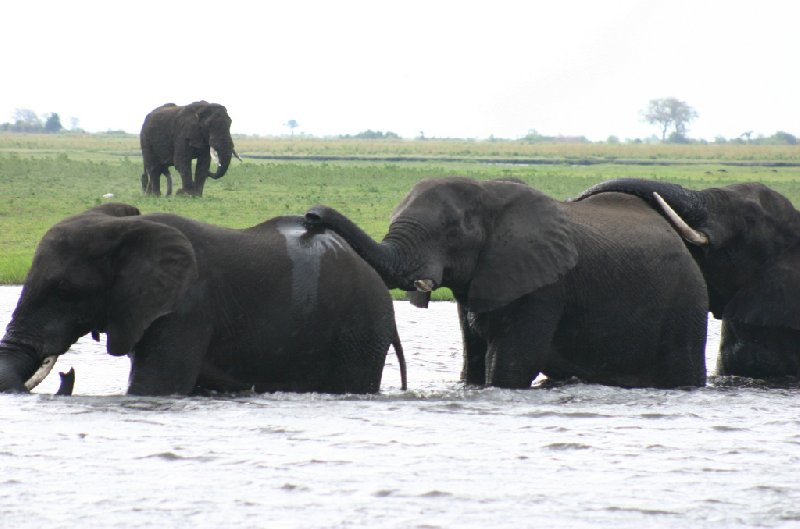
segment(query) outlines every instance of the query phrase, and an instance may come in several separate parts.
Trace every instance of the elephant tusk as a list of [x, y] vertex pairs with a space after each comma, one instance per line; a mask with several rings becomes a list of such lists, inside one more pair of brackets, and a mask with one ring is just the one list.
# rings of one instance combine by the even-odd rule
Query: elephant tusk
[[659, 194], [658, 192], [653, 192], [655, 199], [661, 208], [672, 223], [680, 235], [689, 242], [698, 246], [706, 246], [710, 243], [708, 236], [689, 226]]
[[49, 356], [44, 359], [41, 365], [28, 381], [25, 382], [24, 386], [29, 391], [39, 385], [49, 374], [54, 367], [58, 357], [54, 355], [53, 356]]
[[241, 162], [242, 162], [242, 160], [238, 154], [234, 149], [232, 152], [233, 156]]
[[414, 285], [418, 291], [423, 292], [431, 292], [434, 288], [434, 284], [433, 280], [429, 279], [425, 279], [423, 280], [418, 280], [414, 281]]
[[215, 148], [211, 147], [210, 148], [210, 155], [213, 160], [218, 167], [222, 165], [221, 164], [219, 160], [218, 154]]

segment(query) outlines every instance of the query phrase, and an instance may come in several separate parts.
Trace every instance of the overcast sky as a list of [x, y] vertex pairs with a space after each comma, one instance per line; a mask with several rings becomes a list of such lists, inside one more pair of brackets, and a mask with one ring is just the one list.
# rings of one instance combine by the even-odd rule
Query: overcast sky
[[11, 121], [16, 108], [28, 108], [41, 115], [56, 111], [67, 128], [73, 116], [85, 131], [123, 130], [137, 134], [146, 113], [164, 102], [183, 104], [202, 99], [227, 105], [235, 133], [270, 135], [288, 133], [287, 120], [298, 121], [298, 131], [320, 136], [357, 133], [366, 129], [393, 131], [408, 139], [423, 133], [428, 137], [519, 138], [532, 129], [546, 135], [584, 135], [591, 139], [647, 137], [659, 131], [642, 120], [641, 114], [650, 99], [675, 96], [693, 106], [700, 116], [689, 126], [688, 136], [711, 140], [720, 135], [731, 138], [750, 130], [768, 136], [781, 129], [800, 136], [800, 3], [796, 0], [553, 0], [547, 1], [389, 0], [171, 1], [132, 0], [125, 2], [18, 0], [4, 4], [0, 26], [3, 74], [0, 84], [0, 122]]

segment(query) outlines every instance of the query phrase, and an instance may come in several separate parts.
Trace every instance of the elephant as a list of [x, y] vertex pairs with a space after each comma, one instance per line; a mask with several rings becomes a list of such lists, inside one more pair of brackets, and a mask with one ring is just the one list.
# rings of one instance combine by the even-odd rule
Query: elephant
[[56, 223], [40, 240], [14, 312], [0, 344], [0, 392], [27, 392], [45, 377], [57, 357], [65, 353], [78, 338], [90, 332], [95, 341], [105, 332], [107, 353], [130, 358], [131, 366], [127, 392], [133, 395], [206, 394], [210, 392], [272, 391], [349, 393], [377, 393], [390, 343], [400, 364], [402, 388], [406, 387], [405, 361], [395, 323], [393, 301], [382, 280], [338, 235], [324, 230], [306, 230], [303, 217], [282, 215], [246, 229], [223, 228], [172, 214], [141, 214], [136, 207], [118, 203], [106, 203]]
[[463, 341], [462, 380], [469, 385], [528, 388], [540, 373], [554, 380], [578, 379], [587, 382], [628, 387], [698, 387], [706, 383], [705, 355], [707, 298], [701, 273], [685, 246], [669, 224], [640, 199], [620, 194], [603, 196], [577, 204], [560, 202], [523, 183], [510, 180], [479, 181], [458, 176], [419, 181], [394, 210], [387, 235], [378, 244], [345, 215], [321, 204], [307, 210], [306, 224], [331, 229], [343, 237], [379, 273], [388, 287], [406, 290], [413, 305], [426, 307], [433, 289], [449, 286], [456, 301]]
[[741, 183], [693, 191], [677, 184], [640, 179], [616, 179], [599, 184], [583, 192], [576, 200], [594, 199], [604, 193], [627, 193], [641, 198], [668, 218], [684, 238], [706, 281], [711, 312], [721, 323], [721, 337], [716, 369], [718, 375], [774, 380], [800, 377], [800, 214], [786, 197], [760, 183]]
[[[168, 103], [153, 110], [145, 117], [140, 134], [140, 139], [144, 168], [141, 178], [143, 193], [160, 196], [160, 178], [162, 174], [166, 176], [168, 196], [172, 194], [172, 178], [168, 168], [174, 166], [182, 178], [182, 187], [177, 193], [195, 196], [202, 196], [206, 178], [219, 179], [225, 175], [233, 156], [242, 161], [235, 150], [230, 131], [232, 121], [225, 107], [219, 104], [199, 101], [185, 106]], [[209, 172], [212, 157], [218, 166], [214, 173]], [[194, 180], [192, 174], [192, 159], [197, 159]]]

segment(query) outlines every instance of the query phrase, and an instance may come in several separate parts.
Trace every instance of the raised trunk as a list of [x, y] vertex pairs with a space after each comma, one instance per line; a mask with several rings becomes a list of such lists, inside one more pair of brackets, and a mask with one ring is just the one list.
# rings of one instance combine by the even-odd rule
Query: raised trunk
[[594, 195], [607, 192], [619, 192], [634, 195], [644, 200], [659, 212], [663, 211], [653, 193], [658, 193], [677, 213], [684, 220], [693, 227], [707, 224], [707, 210], [703, 194], [687, 189], [679, 185], [664, 182], [639, 179], [616, 179], [597, 184], [572, 200], [579, 201]]
[[334, 231], [347, 241], [354, 250], [381, 276], [388, 288], [399, 288], [407, 290], [414, 290], [414, 285], [407, 280], [403, 264], [405, 260], [401, 258], [397, 245], [390, 241], [384, 240], [381, 244], [375, 241], [359, 227], [349, 219], [334, 209], [324, 206], [313, 206], [305, 215], [307, 228], [312, 229], [328, 228]]

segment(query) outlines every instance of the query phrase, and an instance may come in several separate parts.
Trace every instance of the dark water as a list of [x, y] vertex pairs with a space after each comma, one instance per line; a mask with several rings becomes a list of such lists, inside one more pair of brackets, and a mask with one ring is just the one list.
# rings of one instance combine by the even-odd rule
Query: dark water
[[[577, 383], [522, 391], [492, 389], [466, 390], [459, 384], [460, 346], [454, 304], [437, 302], [427, 312], [399, 302], [396, 307], [409, 365], [411, 391], [401, 393], [396, 363], [391, 356], [380, 395], [366, 397], [276, 394], [226, 398], [136, 398], [124, 396], [128, 360], [106, 356], [104, 346], [84, 337], [56, 366], [77, 368], [76, 397], [51, 397], [58, 384], [55, 373], [31, 396], [0, 396], [0, 527], [215, 527], [326, 528], [719, 527], [800, 527], [800, 388], [771, 388], [753, 381], [711, 378], [710, 386], [697, 390], [630, 390]], [[0, 326], [4, 329], [20, 291], [18, 287], [0, 287]], [[718, 325], [712, 321], [709, 339], [710, 365], [718, 342]]]

